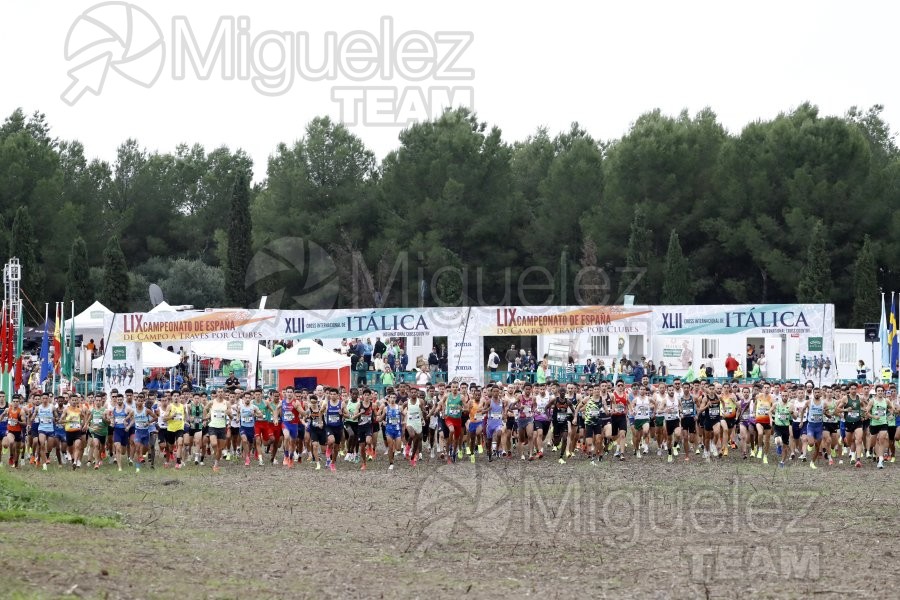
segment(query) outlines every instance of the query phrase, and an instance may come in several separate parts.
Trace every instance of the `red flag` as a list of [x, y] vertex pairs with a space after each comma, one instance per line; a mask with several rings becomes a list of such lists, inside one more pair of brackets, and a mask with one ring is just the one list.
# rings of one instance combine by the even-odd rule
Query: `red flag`
[[2, 310], [0, 314], [0, 347], [0, 365], [2, 365], [2, 372], [6, 374], [9, 358], [7, 355], [7, 345], [6, 341], [7, 337], [7, 330], [6, 307], [4, 303]]
[[[6, 324], [5, 354], [7, 363], [7, 371], [11, 372], [16, 362], [15, 357], [14, 330], [12, 324]], [[12, 316], [12, 311], [10, 311], [10, 316]]]
[[23, 359], [21, 354], [16, 361], [16, 369], [15, 374], [14, 389], [13, 393], [17, 393], [21, 386], [23, 382], [23, 375], [22, 371], [23, 367]]

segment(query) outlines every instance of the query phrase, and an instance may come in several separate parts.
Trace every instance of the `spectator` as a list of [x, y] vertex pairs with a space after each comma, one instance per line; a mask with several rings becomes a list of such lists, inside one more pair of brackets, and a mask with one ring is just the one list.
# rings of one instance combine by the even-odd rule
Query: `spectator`
[[86, 346], [87, 350], [90, 352], [92, 357], [94, 356], [96, 350], [96, 346], [93, 339], [90, 339], [87, 345]]
[[368, 365], [365, 360], [359, 359], [356, 364], [357, 380], [357, 386], [365, 386], [367, 382]]
[[645, 374], [644, 367], [639, 360], [634, 365], [632, 371], [632, 375], [635, 381], [641, 381]]
[[537, 384], [545, 384], [547, 379], [547, 362], [545, 358], [537, 367], [536, 372], [536, 380]]
[[381, 376], [381, 384], [387, 386], [392, 386], [395, 382], [395, 378], [394, 374], [389, 366], [385, 366], [385, 369]]
[[380, 353], [376, 353], [374, 360], [374, 371], [378, 372], [382, 372], [385, 370], [385, 366], [384, 362]]
[[365, 343], [363, 345], [363, 357], [366, 363], [368, 364], [372, 362], [373, 347], [372, 345], [371, 338], [367, 338]]
[[698, 373], [697, 377], [702, 381], [707, 379], [707, 369], [705, 364], [701, 364]]
[[709, 354], [708, 357], [709, 361], [706, 367], [706, 377], [711, 380], [714, 376], [713, 358], [713, 354]]
[[429, 372], [431, 376], [433, 383], [437, 375], [437, 371], [439, 370], [439, 365], [440, 361], [437, 347], [433, 347], [431, 352], [428, 358], [428, 364]]
[[420, 386], [424, 386], [430, 384], [430, 377], [427, 365], [423, 365], [423, 367], [419, 369], [416, 375], [416, 384]]
[[500, 360], [499, 356], [493, 347], [490, 350], [490, 352], [487, 363], [487, 367], [491, 373], [496, 372], [499, 366]]
[[396, 354], [397, 348], [393, 341], [389, 340], [388, 341], [386, 352], [386, 358], [388, 366], [390, 366], [391, 370], [394, 370], [396, 365]]
[[693, 366], [692, 361], [688, 361], [687, 372], [684, 378], [684, 382], [691, 383], [695, 381], [696, 377]]
[[400, 370], [404, 372], [408, 370], [408, 356], [404, 350], [400, 349], [399, 351], [400, 357], [399, 364], [400, 362]]
[[376, 337], [376, 341], [373, 350], [374, 353], [383, 357], [387, 349], [386, 345], [382, 342], [380, 337]]
[[574, 377], [576, 369], [575, 364], [574, 357], [570, 355], [567, 362], [565, 369], [566, 381], [569, 382], [574, 381]]
[[514, 344], [511, 344], [505, 356], [507, 364], [507, 371], [513, 371], [513, 367], [518, 356], [516, 349]]
[[600, 379], [606, 378], [607, 373], [607, 369], [605, 365], [605, 361], [602, 359], [600, 359], [597, 364], [597, 373]]
[[447, 349], [445, 344], [441, 344], [440, 353], [440, 360], [439, 365], [440, 371], [446, 373], [448, 369], [448, 354]]
[[739, 366], [738, 361], [733, 357], [731, 353], [728, 353], [725, 362], [725, 368], [728, 379], [732, 379]]
[[760, 379], [761, 375], [758, 360], [754, 360], [753, 364], [753, 368], [751, 370], [750, 375], [751, 379]]
[[588, 381], [592, 383], [596, 382], [596, 365], [592, 361], [592, 360], [589, 356], [586, 360], [586, 363], [583, 369], [584, 374], [587, 376]]
[[866, 381], [867, 377], [867, 372], [868, 370], [865, 365], [863, 360], [859, 360], [858, 362], [857, 375], [857, 379], [860, 383]]
[[757, 359], [757, 363], [759, 367], [760, 373], [761, 378], [767, 378], [767, 360], [765, 356], [764, 352], [760, 352]]
[[225, 386], [232, 389], [236, 388], [240, 386], [240, 382], [237, 376], [232, 372], [226, 380], [225, 382]]
[[661, 361], [657, 370], [657, 373], [658, 377], [665, 378], [668, 374], [667, 367], [664, 361]]
[[[823, 364], [824, 370], [824, 376], [827, 377], [830, 371], [832, 364], [830, 356], [825, 358], [824, 365]], [[765, 373], [765, 368], [766, 367], [762, 366], [763, 373]], [[761, 356], [761, 360], [763, 360], [765, 356]], [[895, 376], [892, 378], [896, 378]], [[893, 377], [893, 372], [892, 375]]]

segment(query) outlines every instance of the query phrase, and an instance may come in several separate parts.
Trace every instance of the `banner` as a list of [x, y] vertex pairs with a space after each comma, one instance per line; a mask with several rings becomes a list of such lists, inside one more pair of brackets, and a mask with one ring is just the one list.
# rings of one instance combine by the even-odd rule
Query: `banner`
[[137, 392], [143, 388], [143, 372], [140, 354], [141, 343], [129, 343], [117, 342], [106, 344], [105, 353], [101, 369], [103, 380], [103, 390], [108, 393], [113, 389], [118, 389], [120, 393], [129, 388]]

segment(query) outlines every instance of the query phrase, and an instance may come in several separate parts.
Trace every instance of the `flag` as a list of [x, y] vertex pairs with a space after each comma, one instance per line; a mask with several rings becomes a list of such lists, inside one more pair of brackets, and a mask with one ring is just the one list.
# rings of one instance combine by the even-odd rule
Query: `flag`
[[49, 321], [45, 312], [45, 324], [40, 353], [41, 366], [40, 371], [40, 382], [43, 383], [49, 376], [51, 371], [51, 367], [49, 359]]
[[900, 338], [898, 338], [898, 320], [896, 304], [892, 293], [892, 301], [889, 319], [889, 329], [890, 357], [889, 367], [892, 373], [897, 367], [897, 362], [900, 357]]
[[[882, 368], [888, 367], [890, 363], [891, 345], [890, 339], [891, 340], [886, 313], [884, 292], [882, 293], [881, 304], [881, 318], [879, 328], [879, 334], [881, 346], [881, 362]], [[893, 302], [893, 293], [892, 295], [892, 304]]]
[[57, 303], [55, 310], [55, 324], [53, 340], [54, 356], [54, 371], [58, 373], [60, 371], [61, 351], [60, 324], [60, 315], [59, 304]]
[[70, 332], [66, 339], [66, 346], [64, 359], [65, 367], [65, 375], [70, 381], [73, 379], [75, 370], [75, 351], [74, 306], [73, 302], [72, 309], [72, 317], [70, 321]]

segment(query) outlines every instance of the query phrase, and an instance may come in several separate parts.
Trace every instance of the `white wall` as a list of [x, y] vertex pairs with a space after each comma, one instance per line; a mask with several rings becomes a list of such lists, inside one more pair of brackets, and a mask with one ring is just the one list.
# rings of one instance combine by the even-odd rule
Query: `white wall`
[[874, 369], [875, 377], [880, 376], [882, 367], [881, 358], [881, 343], [874, 343], [874, 364], [873, 360], [873, 345], [865, 340], [864, 329], [835, 329], [835, 344], [834, 353], [837, 357], [836, 362], [840, 379], [852, 379], [856, 377], [856, 371], [858, 364], [858, 360], [863, 360], [868, 368]]

